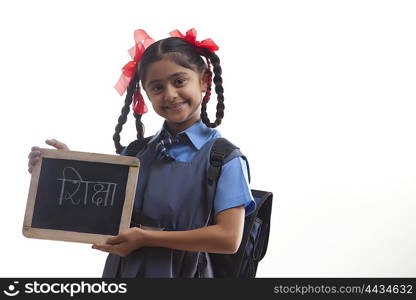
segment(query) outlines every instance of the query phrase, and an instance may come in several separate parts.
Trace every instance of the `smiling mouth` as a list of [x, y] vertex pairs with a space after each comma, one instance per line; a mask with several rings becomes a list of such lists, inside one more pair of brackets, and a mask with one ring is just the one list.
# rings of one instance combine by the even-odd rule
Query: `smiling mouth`
[[176, 110], [180, 109], [184, 104], [185, 106], [186, 101], [182, 101], [184, 102], [180, 102], [173, 104], [170, 105], [165, 107], [167, 109]]

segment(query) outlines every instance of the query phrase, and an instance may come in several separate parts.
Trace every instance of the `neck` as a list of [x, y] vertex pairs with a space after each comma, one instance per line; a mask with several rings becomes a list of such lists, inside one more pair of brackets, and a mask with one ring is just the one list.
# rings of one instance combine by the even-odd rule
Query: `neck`
[[167, 121], [166, 122], [166, 127], [170, 133], [174, 136], [190, 127], [202, 119], [199, 119], [201, 118], [194, 120], [191, 119], [181, 123], [175, 123]]

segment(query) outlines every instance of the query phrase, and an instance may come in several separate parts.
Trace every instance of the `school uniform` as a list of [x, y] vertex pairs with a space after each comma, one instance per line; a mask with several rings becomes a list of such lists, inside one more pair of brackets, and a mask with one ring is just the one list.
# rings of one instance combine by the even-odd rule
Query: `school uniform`
[[[137, 155], [141, 162], [132, 217], [132, 226], [136, 226], [151, 230], [179, 231], [196, 229], [212, 224], [212, 210], [216, 214], [226, 209], [243, 205], [247, 216], [255, 210], [255, 204], [249, 188], [246, 163], [237, 151], [235, 155], [230, 155], [229, 159], [223, 166], [218, 182], [208, 186], [206, 176], [209, 163], [209, 156], [211, 148], [215, 140], [220, 137], [219, 131], [206, 126], [201, 120], [194, 125], [172, 137], [164, 124], [162, 128], [149, 142], [146, 149]], [[174, 249], [157, 247], [141, 247], [124, 258], [110, 253], [107, 258], [102, 277], [209, 277], [214, 277], [208, 253], [203, 252], [183, 251]], [[162, 159], [156, 155], [161, 139], [166, 137], [175, 138], [177, 143], [170, 146]], [[127, 153], [123, 151], [121, 155]]]

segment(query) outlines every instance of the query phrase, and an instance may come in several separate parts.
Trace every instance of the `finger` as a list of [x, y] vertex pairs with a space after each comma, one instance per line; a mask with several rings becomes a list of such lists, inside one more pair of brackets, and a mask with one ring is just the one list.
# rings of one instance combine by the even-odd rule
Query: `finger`
[[49, 145], [50, 145], [56, 148], [56, 149], [65, 150], [69, 150], [69, 149], [66, 144], [63, 143], [55, 139], [47, 139], [45, 142]]
[[37, 164], [40, 159], [40, 157], [36, 157], [31, 159], [28, 161], [28, 167], [33, 167]]
[[29, 159], [36, 157], [41, 155], [41, 152], [38, 150], [33, 150], [35, 151], [31, 151], [28, 156]]
[[114, 246], [110, 245], [102, 244], [96, 244], [92, 245], [92, 248], [95, 249], [102, 251], [109, 252], [113, 252]]
[[50, 145], [56, 148], [57, 149], [65, 150], [69, 150], [66, 144], [63, 143], [55, 139], [47, 139], [45, 142], [49, 145]]
[[33, 146], [31, 149], [33, 152], [35, 150], [39, 150], [40, 152], [41, 148], [37, 146]]
[[110, 253], [110, 251], [101, 247], [96, 246], [94, 247], [91, 248], [97, 250]]

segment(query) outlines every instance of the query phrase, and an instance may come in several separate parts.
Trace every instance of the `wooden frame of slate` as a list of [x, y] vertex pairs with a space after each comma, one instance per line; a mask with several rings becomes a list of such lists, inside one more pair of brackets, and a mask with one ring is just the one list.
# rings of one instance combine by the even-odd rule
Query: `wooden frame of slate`
[[40, 161], [33, 168], [22, 231], [24, 237], [86, 243], [103, 243], [108, 237], [116, 235], [129, 228], [140, 165], [139, 160], [135, 157], [112, 155], [49, 149], [41, 149]]

